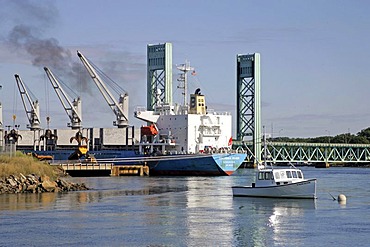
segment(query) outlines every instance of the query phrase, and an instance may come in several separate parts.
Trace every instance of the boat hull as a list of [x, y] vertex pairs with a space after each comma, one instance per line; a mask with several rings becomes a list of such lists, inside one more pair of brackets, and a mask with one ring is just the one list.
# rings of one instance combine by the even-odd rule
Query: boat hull
[[[98, 160], [111, 160], [123, 158], [135, 157], [139, 157], [140, 156], [135, 153], [135, 151], [129, 150], [109, 149], [105, 150], [89, 151], [88, 153], [95, 157]], [[69, 160], [69, 158], [75, 151], [76, 153], [76, 149], [62, 149], [62, 150], [40, 151], [25, 151], [25, 153], [30, 153], [30, 154], [34, 153], [40, 155], [47, 156], [51, 156], [55, 163], [56, 162]]]
[[[191, 155], [187, 155], [179, 154], [175, 155], [153, 156], [145, 156], [137, 154], [133, 151], [125, 150], [101, 150], [99, 151], [90, 151], [89, 153], [93, 155], [97, 162], [108, 163], [112, 162], [117, 165], [134, 165], [132, 164], [141, 165], [145, 164], [149, 166], [151, 176], [224, 176], [231, 175], [234, 171], [238, 169], [246, 157], [246, 154], [238, 153], [199, 154]], [[68, 160], [69, 155], [74, 151], [70, 150], [56, 151], [36, 151], [36, 153], [43, 155], [49, 155], [54, 157], [54, 161], [64, 162], [62, 160]]]
[[300, 182], [281, 185], [261, 187], [245, 186], [236, 186], [232, 187], [233, 197], [254, 197], [277, 198], [286, 198], [309, 199], [316, 199], [316, 179], [309, 179]]
[[185, 155], [161, 156], [156, 160], [152, 160], [147, 163], [149, 167], [150, 171], [150, 175], [156, 176], [160, 175], [165, 176], [225, 176], [230, 175], [236, 170], [237, 170], [245, 159], [246, 155], [244, 154], [239, 154], [233, 153], [231, 154], [213, 154]]

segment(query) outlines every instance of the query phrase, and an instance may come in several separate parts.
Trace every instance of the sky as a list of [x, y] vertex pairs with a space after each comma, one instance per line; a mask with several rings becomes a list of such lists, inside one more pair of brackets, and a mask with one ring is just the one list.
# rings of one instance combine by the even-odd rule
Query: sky
[[[147, 45], [169, 42], [173, 45], [173, 65], [189, 61], [198, 74], [189, 78], [189, 94], [199, 87], [206, 98], [208, 107], [220, 111], [227, 111], [233, 114], [234, 134], [236, 125], [236, 54], [261, 53], [261, 80], [262, 124], [273, 137], [312, 137], [350, 133], [354, 134], [370, 126], [370, 31], [370, 1], [316, 0], [266, 0], [254, 1], [246, 0], [220, 1], [208, 0], [166, 1], [66, 0], [62, 1], [42, 0], [29, 1], [13, 0], [0, 0], [0, 100], [2, 104], [4, 126], [20, 125], [20, 129], [25, 129], [28, 122], [13, 74], [19, 74], [32, 95], [40, 102], [41, 127], [66, 128], [69, 119], [50, 84], [43, 69], [46, 65], [70, 89], [71, 100], [76, 94], [82, 98], [82, 115], [84, 127], [113, 127], [114, 115], [75, 54], [79, 50], [130, 95], [129, 123], [138, 126], [145, 124], [134, 118], [133, 113], [137, 106], [146, 106], [146, 59]], [[175, 83], [179, 73], [175, 72], [173, 78], [173, 97], [180, 102], [181, 91]], [[48, 127], [45, 116], [50, 116], [51, 120]]]

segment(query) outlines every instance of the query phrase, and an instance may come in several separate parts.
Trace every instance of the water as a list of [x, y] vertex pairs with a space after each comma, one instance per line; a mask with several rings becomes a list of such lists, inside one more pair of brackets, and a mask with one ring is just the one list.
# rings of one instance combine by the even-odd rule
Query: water
[[[325, 169], [303, 168], [306, 178], [318, 178], [318, 200], [288, 200], [241, 198], [232, 198], [231, 186], [236, 185], [250, 184], [255, 170], [244, 169], [229, 177], [123, 177], [71, 178], [75, 182], [84, 182], [94, 190], [80, 192], [9, 195], [0, 195], [0, 246], [351, 246], [368, 246], [370, 238], [370, 169], [358, 168], [333, 168]], [[331, 194], [336, 197], [341, 193], [347, 195], [347, 205], [342, 205], [332, 199]]]

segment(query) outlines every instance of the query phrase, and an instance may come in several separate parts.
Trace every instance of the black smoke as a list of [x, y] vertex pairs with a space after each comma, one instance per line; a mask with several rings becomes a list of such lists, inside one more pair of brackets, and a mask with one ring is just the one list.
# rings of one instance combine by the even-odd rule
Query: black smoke
[[15, 18], [11, 24], [13, 24], [5, 40], [9, 48], [19, 56], [26, 55], [33, 65], [41, 69], [46, 66], [50, 68], [54, 74], [63, 79], [63, 82], [67, 84], [72, 88], [78, 89], [84, 92], [90, 93], [91, 83], [90, 79], [81, 64], [77, 56], [71, 52], [68, 48], [63, 47], [57, 39], [53, 37], [44, 37], [48, 30], [56, 26], [58, 15], [55, 7], [42, 5], [35, 2], [27, 1], [13, 1], [20, 13], [23, 13], [23, 19], [19, 20]]
[[[30, 63], [35, 67], [39, 68], [40, 72], [40, 77], [46, 75], [42, 67], [48, 67], [53, 73], [73, 90], [77, 94], [82, 94], [83, 101], [83, 105], [93, 105], [96, 107], [86, 107], [83, 115], [85, 120], [90, 116], [92, 120], [96, 120], [96, 113], [101, 107], [101, 112], [108, 115], [108, 119], [113, 115], [107, 110], [107, 106], [91, 78], [83, 66], [76, 53], [76, 49], [81, 49], [81, 51], [87, 58], [91, 57], [89, 53], [85, 51], [83, 47], [69, 47], [62, 44], [56, 37], [56, 32], [61, 24], [57, 6], [56, 8], [57, 1], [31, 0], [22, 0], [16, 1], [0, 0], [0, 46], [6, 46], [6, 55], [12, 59], [17, 59], [17, 61]], [[96, 48], [93, 50], [99, 50], [99, 67], [111, 78], [119, 82], [121, 87], [130, 94], [130, 101], [131, 111], [133, 110], [133, 106], [145, 104], [145, 97], [146, 73], [145, 56], [132, 54], [132, 53], [114, 50], [110, 51], [109, 45], [104, 44], [104, 49]], [[94, 97], [83, 97], [87, 94]], [[145, 43], [143, 43], [143, 49], [145, 52]], [[16, 72], [22, 76], [22, 71]], [[78, 40], [78, 34], [76, 34], [76, 40]]]

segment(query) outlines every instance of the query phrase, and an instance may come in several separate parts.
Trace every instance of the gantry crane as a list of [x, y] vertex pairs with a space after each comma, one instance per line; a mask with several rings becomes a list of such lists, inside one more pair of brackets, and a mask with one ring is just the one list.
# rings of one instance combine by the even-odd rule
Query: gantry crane
[[123, 128], [128, 127], [128, 105], [129, 97], [127, 93], [120, 94], [119, 98], [119, 102], [117, 102], [110, 92], [105, 84], [98, 74], [94, 67], [90, 63], [84, 56], [84, 55], [77, 50], [77, 54], [90, 75], [95, 83], [102, 94], [104, 98], [116, 116], [116, 121], [113, 122], [113, 125], [119, 128]]
[[18, 74], [15, 74], [15, 77], [16, 81], [21, 97], [26, 113], [29, 123], [27, 126], [30, 130], [39, 130], [40, 128], [40, 116], [39, 103], [37, 99], [32, 99], [29, 94], [27, 90], [25, 85]]
[[[2, 104], [0, 101], [0, 147], [4, 146], [3, 145], [3, 141], [2, 138], [4, 129], [3, 122], [3, 115]], [[0, 90], [2, 89], [2, 85], [0, 85]]]
[[73, 129], [80, 129], [82, 128], [81, 101], [80, 97], [76, 98], [71, 102], [67, 95], [64, 91], [59, 82], [49, 68], [45, 67], [44, 68], [44, 69], [51, 83], [67, 114], [70, 119], [71, 122], [67, 124], [67, 126], [72, 128]]

